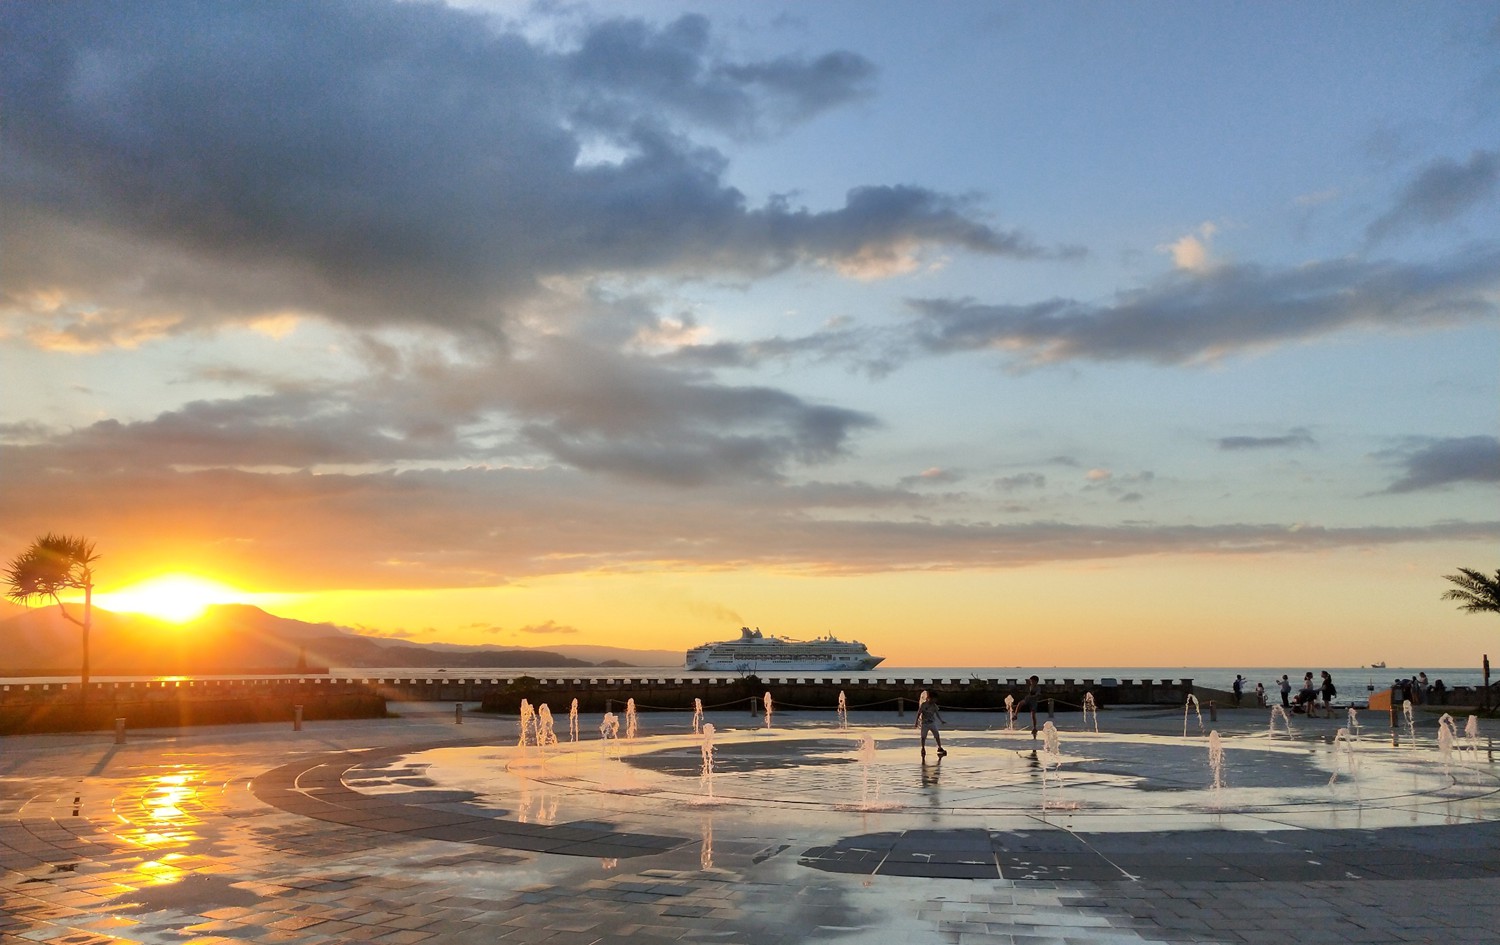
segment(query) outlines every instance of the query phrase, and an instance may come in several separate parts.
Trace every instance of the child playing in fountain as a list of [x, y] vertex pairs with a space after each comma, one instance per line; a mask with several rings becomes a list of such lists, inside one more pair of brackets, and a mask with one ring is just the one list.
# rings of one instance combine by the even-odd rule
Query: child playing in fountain
[[927, 737], [930, 732], [933, 737], [938, 756], [943, 756], [947, 754], [946, 750], [942, 747], [938, 724], [945, 724], [945, 720], [941, 717], [937, 701], [933, 696], [929, 695], [926, 699], [922, 700], [917, 709], [915, 726], [919, 729], [921, 737], [921, 754], [925, 759]]

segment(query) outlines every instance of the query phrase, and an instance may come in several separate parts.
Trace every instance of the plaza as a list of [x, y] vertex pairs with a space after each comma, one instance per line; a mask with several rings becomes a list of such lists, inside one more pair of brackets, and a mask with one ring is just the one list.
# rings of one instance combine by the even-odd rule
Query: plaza
[[1003, 714], [946, 712], [945, 757], [919, 755], [910, 715], [854, 713], [845, 726], [828, 712], [709, 713], [710, 740], [682, 713], [642, 713], [635, 738], [602, 738], [598, 715], [556, 720], [556, 745], [519, 744], [517, 720], [430, 703], [399, 705], [395, 719], [143, 731], [6, 737], [0, 747], [0, 943], [425, 942], [911, 942], [985, 943], [1494, 942], [1500, 924], [1500, 777], [1487, 732], [1440, 742], [1433, 718], [1392, 735], [1384, 712], [1269, 726], [1266, 709], [1219, 709], [1216, 719], [1164, 708], [1114, 708], [1095, 722], [1071, 713], [1054, 718], [1055, 743], [1012, 726]]

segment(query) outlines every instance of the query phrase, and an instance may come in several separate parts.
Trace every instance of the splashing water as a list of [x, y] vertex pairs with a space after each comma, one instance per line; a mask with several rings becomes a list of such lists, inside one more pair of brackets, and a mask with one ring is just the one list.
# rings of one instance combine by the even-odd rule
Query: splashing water
[[554, 720], [548, 704], [542, 704], [537, 710], [537, 743], [539, 748], [558, 745], [558, 741], [554, 728]]
[[1282, 722], [1286, 736], [1290, 739], [1292, 737], [1292, 733], [1289, 715], [1283, 706], [1279, 705], [1272, 705], [1270, 713], [1270, 719], [1268, 729], [1268, 737], [1274, 736], [1276, 729], [1276, 724], [1278, 716]]
[[1360, 724], [1358, 718], [1358, 713], [1355, 707], [1351, 706], [1348, 709], [1348, 731], [1356, 741], [1360, 736]]
[[569, 716], [569, 726], [570, 740], [575, 743], [579, 740], [578, 703], [577, 697], [571, 700]]
[[773, 702], [771, 694], [767, 691], [764, 695], [763, 699], [764, 713], [764, 727], [770, 730], [773, 711]]
[[840, 731], [847, 731], [848, 727], [847, 705], [845, 693], [841, 690], [838, 695], [837, 704], [837, 708], [838, 726]]
[[1007, 716], [1007, 731], [1011, 731], [1015, 729], [1016, 709], [1016, 703], [1013, 695], [1007, 694], [1004, 699]]
[[694, 698], [694, 706], [692, 720], [692, 730], [694, 734], [699, 734], [702, 728], [703, 722], [703, 710], [701, 698]]
[[1457, 736], [1456, 722], [1449, 714], [1445, 713], [1440, 717], [1437, 737], [1440, 759], [1446, 771], [1450, 767], [1453, 759], [1453, 752]]
[[1469, 747], [1477, 759], [1479, 752], [1478, 740], [1479, 738], [1479, 730], [1478, 717], [1475, 715], [1469, 715], [1465, 727], [1465, 736], [1468, 743]]
[[1194, 693], [1187, 696], [1184, 709], [1184, 720], [1183, 733], [1186, 738], [1188, 734], [1188, 714], [1189, 710], [1193, 711], [1196, 715], [1200, 734], [1203, 734], [1204, 729], [1199, 701]]
[[711, 870], [713, 866], [713, 821], [711, 816], [704, 818], [702, 825], [702, 837], [700, 849], [700, 870]]
[[518, 748], [524, 753], [529, 744], [538, 744], [536, 737], [536, 718], [534, 710], [529, 701], [523, 698], [520, 703], [519, 734]]
[[1055, 778], [1057, 782], [1057, 790], [1061, 788], [1060, 766], [1062, 761], [1059, 734], [1053, 722], [1049, 720], [1042, 725], [1042, 754], [1041, 758], [1042, 782], [1042, 807], [1044, 811], [1050, 808], [1065, 808], [1069, 806], [1058, 799], [1048, 800], [1047, 790], [1050, 779]]
[[715, 729], [711, 722], [702, 727], [702, 737], [701, 750], [702, 764], [699, 783], [705, 797], [714, 798], [713, 785], [714, 761], [714, 739]]
[[635, 700], [631, 697], [627, 702], [625, 711], [624, 736], [627, 741], [633, 741], [638, 733], [638, 727]]
[[861, 808], [870, 808], [879, 800], [880, 786], [874, 774], [874, 766], [876, 758], [876, 741], [873, 735], [865, 734], [860, 737], [858, 754], [861, 768]]
[[603, 753], [608, 756], [611, 744], [618, 740], [619, 732], [619, 719], [611, 712], [605, 712], [600, 724], [601, 746]]
[[1414, 716], [1412, 704], [1410, 700], [1403, 700], [1402, 709], [1412, 747], [1415, 747], [1416, 736]]
[[1328, 784], [1332, 787], [1338, 779], [1340, 762], [1341, 758], [1347, 773], [1352, 779], [1358, 769], [1357, 760], [1355, 752], [1355, 743], [1348, 728], [1338, 728], [1333, 741], [1333, 769]]
[[1224, 785], [1223, 771], [1224, 765], [1224, 749], [1220, 735], [1216, 730], [1209, 733], [1208, 741], [1208, 762], [1213, 777], [1212, 788], [1215, 793], [1216, 800]]
[[1083, 723], [1085, 728], [1088, 728], [1090, 717], [1092, 714], [1093, 730], [1097, 735], [1099, 729], [1098, 716], [1096, 703], [1092, 692], [1085, 692], [1083, 699]]

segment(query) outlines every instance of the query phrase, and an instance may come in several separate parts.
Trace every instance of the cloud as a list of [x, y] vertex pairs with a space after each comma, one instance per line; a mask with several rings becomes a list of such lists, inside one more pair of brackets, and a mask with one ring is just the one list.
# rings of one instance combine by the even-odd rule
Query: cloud
[[1217, 226], [1211, 222], [1205, 222], [1199, 226], [1196, 232], [1184, 236], [1170, 244], [1158, 248], [1171, 255], [1176, 268], [1192, 272], [1205, 272], [1214, 266], [1215, 262], [1211, 256], [1208, 244], [1217, 231]]
[[517, 632], [521, 634], [534, 635], [573, 635], [580, 632], [576, 627], [557, 624], [553, 621], [549, 620], [541, 624], [528, 625], [520, 628]]
[[1043, 474], [1035, 473], [1023, 473], [997, 479], [995, 483], [997, 489], [1004, 492], [1012, 492], [1024, 489], [1035, 489], [1044, 488], [1046, 484], [1046, 478]]
[[964, 478], [963, 474], [954, 470], [940, 467], [930, 467], [915, 475], [903, 477], [899, 480], [899, 485], [905, 488], [934, 485], [947, 485], [957, 483]]
[[1385, 493], [1407, 493], [1441, 488], [1460, 483], [1500, 483], [1500, 438], [1492, 436], [1472, 436], [1440, 440], [1411, 451], [1400, 457], [1406, 473], [1386, 488]]
[[188, 562], [214, 573], [234, 573], [242, 587], [273, 587], [283, 591], [373, 588], [489, 587], [547, 574], [745, 568], [762, 567], [808, 575], [1027, 566], [1050, 562], [1118, 559], [1157, 554], [1280, 554], [1440, 541], [1497, 541], [1500, 522], [1447, 522], [1422, 526], [1329, 528], [1268, 523], [1094, 525], [1051, 521], [999, 524], [980, 521], [931, 521], [903, 515], [884, 504], [836, 510], [795, 503], [787, 490], [755, 481], [729, 484], [713, 494], [646, 483], [625, 490], [607, 479], [569, 470], [496, 466], [354, 474], [86, 466], [62, 471], [30, 448], [0, 447], [8, 484], [0, 494], [0, 541], [17, 547], [48, 529], [90, 534], [114, 561]]
[[757, 208], [723, 178], [727, 159], [701, 139], [710, 133], [763, 134], [867, 95], [874, 67], [854, 52], [729, 62], [699, 16], [659, 25], [622, 18], [584, 24], [566, 45], [544, 45], [478, 14], [431, 4], [344, 0], [312, 4], [272, 0], [262, 3], [0, 4], [0, 27], [11, 40], [0, 64], [0, 94], [6, 101], [7, 160], [0, 165], [1, 235], [7, 247], [7, 291], [0, 305], [35, 345], [74, 349], [124, 345], [233, 321], [319, 316], [354, 325], [424, 324], [480, 336], [502, 336], [518, 306], [545, 293], [551, 281], [605, 276], [757, 274], [812, 264], [867, 278], [900, 271], [932, 246], [1021, 258], [1048, 254], [1017, 231], [996, 230], [978, 219], [970, 202], [911, 185], [851, 188], [842, 206], [810, 210], [778, 197]]
[[1366, 235], [1368, 240], [1375, 242], [1397, 233], [1419, 226], [1433, 226], [1449, 223], [1489, 198], [1500, 181], [1500, 151], [1474, 150], [1466, 162], [1460, 163], [1449, 158], [1440, 158], [1428, 164], [1403, 190], [1393, 207], [1368, 226]]
[[1423, 264], [1339, 259], [1280, 269], [1249, 265], [1221, 265], [1201, 273], [1180, 272], [1147, 288], [1118, 294], [1112, 303], [1094, 304], [1064, 298], [1028, 304], [984, 304], [971, 299], [913, 299], [908, 303], [917, 316], [911, 335], [922, 350], [937, 353], [991, 349], [1011, 353], [1021, 364], [1034, 365], [1080, 360], [1184, 364], [1211, 361], [1231, 354], [1308, 340], [1350, 328], [1412, 329], [1494, 318], [1500, 313], [1500, 248], [1491, 245], [1458, 252], [1440, 262]]
[[1315, 445], [1315, 441], [1309, 431], [1300, 428], [1283, 435], [1270, 437], [1232, 436], [1220, 438], [1217, 442], [1218, 448], [1225, 451], [1234, 451], [1268, 449], [1295, 448]]

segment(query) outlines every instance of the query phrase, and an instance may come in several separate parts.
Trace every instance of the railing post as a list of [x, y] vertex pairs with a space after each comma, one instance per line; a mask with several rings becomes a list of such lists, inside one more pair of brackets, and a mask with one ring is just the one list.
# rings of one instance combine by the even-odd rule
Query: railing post
[[294, 705], [294, 731], [298, 732], [302, 731], [303, 715], [303, 705]]
[[118, 745], [122, 745], [126, 743], [126, 718], [115, 718], [115, 736], [114, 743]]
[[463, 722], [463, 704], [460, 702], [455, 704], [455, 724], [460, 726]]

